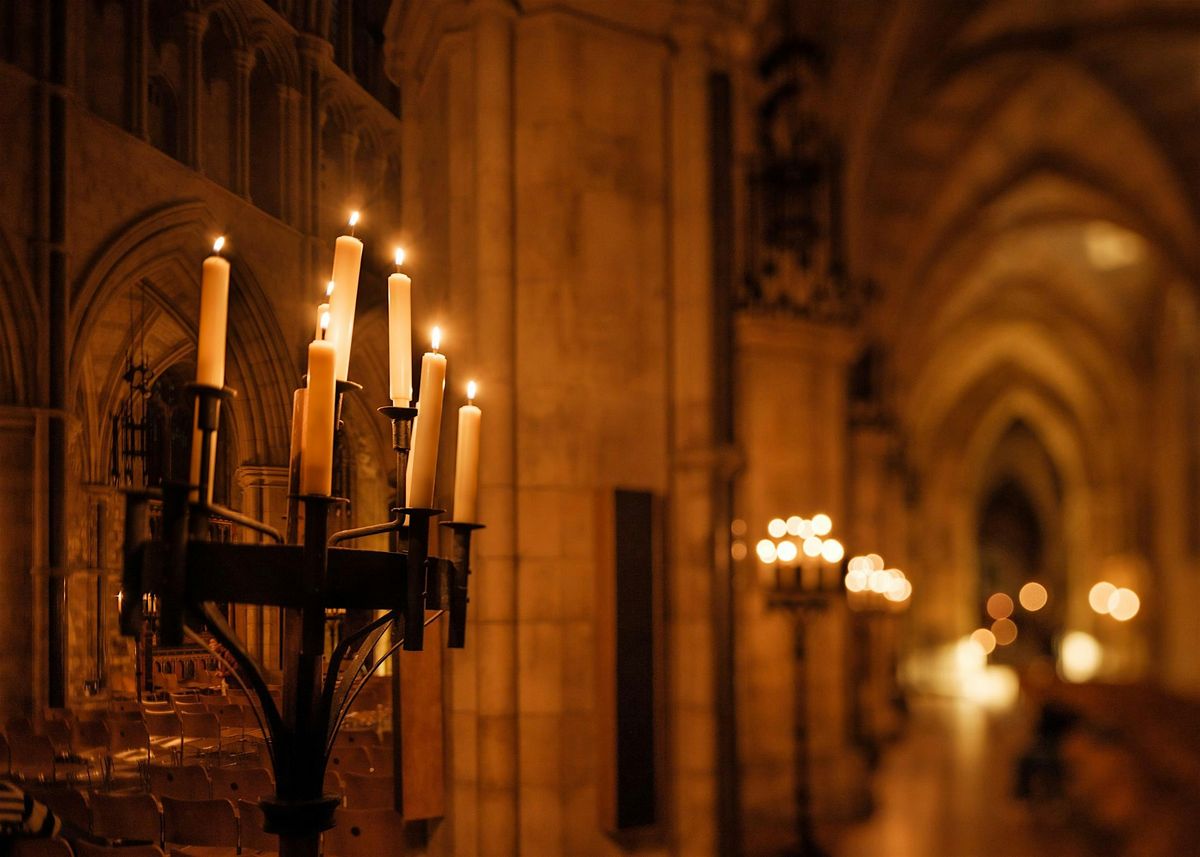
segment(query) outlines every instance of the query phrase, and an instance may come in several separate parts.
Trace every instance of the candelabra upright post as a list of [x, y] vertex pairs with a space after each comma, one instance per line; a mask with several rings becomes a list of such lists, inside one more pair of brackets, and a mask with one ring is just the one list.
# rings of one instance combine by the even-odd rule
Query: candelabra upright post
[[[763, 568], [762, 582], [767, 608], [787, 613], [792, 625], [794, 681], [793, 692], [793, 711], [795, 823], [795, 844], [785, 852], [786, 857], [827, 857], [828, 853], [819, 843], [815, 831], [811, 782], [811, 745], [809, 725], [809, 695], [807, 637], [811, 619], [825, 610], [841, 587], [841, 565], [844, 549], [836, 539], [824, 538], [833, 526], [828, 516], [818, 515], [810, 521], [797, 517], [773, 520], [767, 528], [773, 539], [762, 539], [755, 548]], [[787, 536], [803, 538], [801, 548]]]
[[[270, 526], [213, 503], [208, 493], [221, 401], [233, 392], [195, 384], [200, 463], [198, 484], [165, 483], [161, 491], [127, 493], [122, 631], [130, 636], [140, 631], [142, 594], [154, 594], [160, 606], [159, 631], [167, 645], [180, 643], [185, 635], [207, 646], [199, 632], [206, 629], [217, 642], [230, 674], [256, 702], [254, 713], [263, 727], [275, 772], [275, 794], [260, 801], [268, 831], [279, 835], [281, 857], [318, 857], [321, 832], [333, 826], [339, 797], [323, 794], [324, 771], [338, 731], [357, 696], [377, 667], [400, 648], [421, 650], [427, 607], [449, 614], [449, 646], [464, 645], [471, 531], [481, 526], [473, 522], [448, 522], [455, 535], [451, 560], [429, 555], [429, 524], [441, 511], [405, 505], [404, 480], [414, 408], [381, 408], [392, 422], [397, 488], [390, 521], [328, 534], [329, 511], [339, 498], [296, 492], [298, 456], [293, 457], [287, 540]], [[283, 705], [273, 698], [263, 672], [216, 607], [220, 602], [282, 607], [285, 621]], [[326, 658], [324, 626], [328, 608], [384, 610], [383, 615], [342, 639]], [[209, 517], [216, 515], [266, 538], [269, 543], [218, 543], [207, 541]], [[390, 551], [341, 548], [342, 543], [383, 533], [390, 534]], [[148, 537], [147, 504], [161, 498], [163, 523], [160, 538]], [[370, 658], [389, 626], [398, 638], [383, 658]], [[447, 586], [427, 587], [427, 580], [462, 582], [461, 605], [451, 598]], [[359, 385], [338, 382], [335, 423], [340, 423], [343, 396]], [[401, 701], [394, 682], [395, 713]]]

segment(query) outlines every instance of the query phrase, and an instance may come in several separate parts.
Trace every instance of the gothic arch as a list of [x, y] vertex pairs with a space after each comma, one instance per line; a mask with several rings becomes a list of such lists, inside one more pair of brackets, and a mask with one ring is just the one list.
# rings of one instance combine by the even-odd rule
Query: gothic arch
[[[133, 285], [146, 278], [159, 287], [146, 292], [154, 306], [154, 322], [161, 320], [170, 332], [157, 346], [160, 359], [177, 360], [195, 346], [195, 315], [187, 309], [198, 301], [200, 258], [216, 230], [204, 228], [208, 213], [199, 202], [174, 203], [149, 214], [120, 230], [104, 251], [87, 265], [77, 285], [71, 327], [72, 353], [78, 355], [69, 384], [72, 400], [81, 383], [79, 372], [106, 312], [112, 315], [114, 303], [125, 298]], [[241, 430], [240, 461], [285, 460], [288, 440], [287, 424], [293, 362], [281, 348], [284, 341], [269, 303], [257, 281], [251, 260], [235, 255], [230, 304], [227, 379], [241, 394], [231, 406]], [[111, 399], [116, 383], [111, 369], [104, 373], [108, 380], [96, 387], [100, 399]], [[130, 344], [127, 332], [113, 351]]]

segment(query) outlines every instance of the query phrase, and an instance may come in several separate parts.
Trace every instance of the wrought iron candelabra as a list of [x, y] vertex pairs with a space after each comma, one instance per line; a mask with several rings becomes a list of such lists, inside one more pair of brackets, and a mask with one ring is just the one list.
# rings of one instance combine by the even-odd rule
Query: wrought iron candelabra
[[[405, 477], [416, 408], [387, 406], [378, 411], [391, 422], [396, 488], [390, 520], [385, 523], [328, 533], [329, 511], [344, 498], [299, 493], [298, 454], [291, 461], [287, 537], [268, 525], [211, 502], [207, 496], [222, 402], [236, 395], [232, 389], [193, 384], [201, 458], [198, 484], [167, 482], [159, 489], [126, 492], [122, 632], [134, 636], [141, 627], [143, 593], [156, 595], [159, 603], [158, 631], [164, 645], [179, 645], [185, 636], [204, 643], [199, 631], [206, 629], [225, 651], [219, 652], [230, 673], [248, 694], [267, 741], [275, 773], [276, 793], [261, 801], [268, 832], [279, 834], [281, 857], [317, 857], [321, 832], [332, 827], [339, 798], [322, 792], [326, 765], [337, 734], [358, 693], [386, 657], [375, 659], [371, 655], [390, 627], [394, 642], [388, 652], [423, 650], [425, 626], [444, 613], [448, 618], [448, 647], [465, 646], [471, 535], [481, 524], [453, 520], [442, 524], [451, 534], [450, 558], [429, 555], [430, 524], [443, 510], [406, 506]], [[227, 622], [217, 605], [233, 603], [277, 607], [283, 609], [284, 670], [282, 706], [272, 696], [263, 670]], [[342, 638], [326, 662], [324, 624], [329, 608], [385, 610], [382, 616]], [[214, 543], [207, 539], [209, 519], [217, 515], [265, 540], [258, 543]], [[363, 537], [389, 534], [389, 551], [342, 547]], [[149, 501], [162, 501], [162, 526], [156, 538], [148, 534]], [[349, 382], [337, 383], [335, 424], [339, 426], [344, 395], [360, 388]], [[400, 796], [400, 760], [396, 758], [398, 809]]]

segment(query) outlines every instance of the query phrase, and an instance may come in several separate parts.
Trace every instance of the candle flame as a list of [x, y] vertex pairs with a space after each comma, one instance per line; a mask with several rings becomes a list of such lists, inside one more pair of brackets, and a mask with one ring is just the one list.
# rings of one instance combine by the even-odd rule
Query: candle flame
[[216, 255], [220, 253], [225, 243], [225, 238], [223, 235], [218, 237], [215, 241], [213, 245], [213, 251]]
[[331, 279], [328, 281], [325, 293], [325, 297], [330, 297], [334, 291], [335, 285], [335, 281]]
[[349, 220], [349, 225], [352, 227], [356, 226], [359, 221], [360, 217], [360, 212], [356, 210], [351, 213]]
[[396, 247], [394, 253], [395, 265], [398, 267], [403, 264], [406, 256], [405, 251], [402, 247]]
[[472, 380], [468, 382], [467, 389], [467, 397], [469, 402], [473, 402], [477, 393], [477, 385], [476, 381]]
[[440, 327], [434, 326], [431, 335], [432, 348], [434, 352], [438, 352], [440, 345], [442, 336]]
[[327, 332], [330, 324], [330, 312], [327, 310], [321, 313], [320, 326], [323, 339]]

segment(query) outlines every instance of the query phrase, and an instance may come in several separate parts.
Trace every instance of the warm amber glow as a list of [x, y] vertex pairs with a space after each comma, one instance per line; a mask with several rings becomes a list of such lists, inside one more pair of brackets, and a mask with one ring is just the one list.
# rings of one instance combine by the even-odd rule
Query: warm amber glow
[[804, 519], [798, 516], [792, 516], [787, 519], [786, 524], [787, 533], [792, 536], [800, 536], [802, 527], [804, 522]]
[[991, 631], [995, 638], [998, 645], [1003, 646], [1009, 645], [1017, 639], [1018, 630], [1016, 624], [1010, 619], [1006, 618], [1002, 618], [995, 621], [991, 627]]
[[223, 248], [225, 243], [225, 237], [222, 235], [217, 238], [214, 242], [213, 247], [213, 254], [219, 254]]
[[1111, 596], [1115, 593], [1117, 588], [1111, 583], [1107, 581], [1101, 581], [1093, 586], [1089, 592], [1088, 598], [1090, 607], [1098, 614], [1105, 615], [1109, 612], [1109, 601]]
[[394, 262], [397, 268], [403, 264], [405, 259], [405, 250], [401, 247], [396, 247], [394, 251]]
[[872, 553], [872, 554], [867, 555], [866, 559], [868, 560], [871, 570], [878, 571], [882, 571], [884, 567], [884, 560], [880, 555]]
[[902, 576], [898, 576], [892, 580], [885, 594], [885, 598], [890, 601], [899, 604], [908, 600], [911, 596], [913, 589], [911, 582]]
[[734, 561], [742, 561], [747, 555], [748, 551], [746, 543], [740, 540], [735, 540], [731, 546], [731, 556]]
[[1048, 593], [1045, 587], [1040, 583], [1031, 581], [1022, 586], [1018, 595], [1018, 599], [1022, 607], [1028, 611], [1035, 612], [1045, 606], [1048, 600]]
[[1004, 593], [996, 593], [989, 597], [986, 603], [986, 610], [988, 614], [992, 619], [997, 620], [1004, 619], [1012, 615], [1014, 604], [1012, 598]]
[[747, 530], [747, 525], [745, 520], [740, 518], [732, 521], [730, 527], [732, 535], [737, 536], [742, 536], [746, 534]]
[[827, 562], [833, 564], [840, 562], [844, 555], [844, 548], [838, 540], [834, 539], [828, 539], [823, 542], [821, 549], [821, 556]]
[[765, 564], [770, 564], [775, 562], [777, 557], [777, 550], [774, 542], [769, 539], [761, 539], [756, 546], [756, 553], [761, 562]]
[[807, 557], [815, 558], [820, 555], [822, 550], [823, 542], [820, 538], [814, 535], [805, 539], [803, 543], [803, 551]]
[[1099, 670], [1103, 657], [1103, 651], [1099, 642], [1089, 634], [1079, 631], [1072, 631], [1065, 635], [1060, 646], [1059, 661], [1059, 669], [1064, 679], [1073, 682], [1085, 682], [1091, 680]]
[[432, 349], [435, 353], [439, 350], [441, 342], [442, 334], [439, 326], [434, 326], [431, 333], [431, 339]]
[[351, 212], [348, 223], [350, 227], [355, 227], [360, 219], [360, 212], [356, 210]]
[[830, 534], [832, 527], [832, 519], [827, 515], [822, 513], [814, 516], [811, 521], [813, 535], [824, 536]]
[[332, 296], [335, 286], [335, 281], [331, 279], [328, 281], [326, 290], [325, 294], [327, 298]]
[[469, 402], [472, 402], [476, 398], [478, 386], [476, 381], [472, 380], [467, 383], [467, 397]]
[[327, 310], [321, 314], [320, 323], [320, 328], [323, 339], [329, 328], [331, 319], [330, 312]]
[[777, 556], [779, 561], [787, 563], [794, 561], [797, 558], [798, 552], [796, 544], [790, 540], [785, 540], [778, 543], [777, 548]]
[[861, 569], [851, 569], [847, 574], [844, 581], [846, 589], [851, 592], [861, 592], [867, 588], [867, 583], [868, 573]]
[[1116, 589], [1110, 596], [1107, 603], [1107, 612], [1115, 619], [1122, 622], [1130, 620], [1140, 611], [1140, 598], [1133, 590], [1122, 587]]
[[870, 564], [868, 559], [864, 556], [859, 555], [851, 558], [848, 563], [847, 568], [848, 572], [870, 571]]
[[979, 628], [970, 635], [970, 640], [977, 644], [983, 650], [985, 654], [990, 654], [996, 648], [997, 640], [994, 634], [986, 628]]
[[767, 529], [770, 536], [777, 539], [783, 537], [787, 532], [787, 527], [785, 521], [780, 518], [773, 518], [768, 524]]

